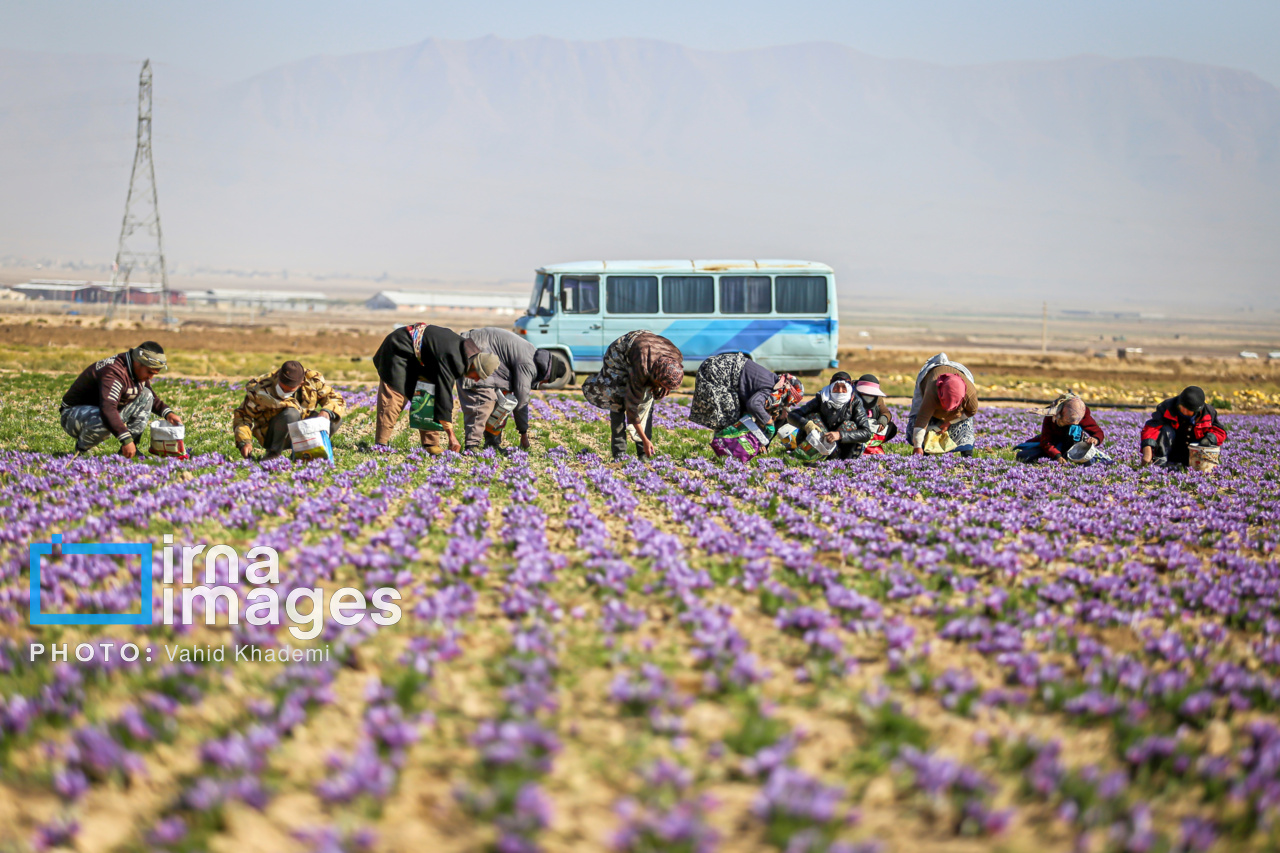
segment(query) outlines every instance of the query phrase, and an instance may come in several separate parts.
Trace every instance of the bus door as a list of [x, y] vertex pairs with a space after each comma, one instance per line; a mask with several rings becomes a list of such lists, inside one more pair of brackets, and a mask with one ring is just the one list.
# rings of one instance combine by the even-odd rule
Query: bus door
[[600, 277], [596, 275], [561, 274], [560, 279], [560, 302], [559, 343], [565, 346], [572, 352], [574, 370], [582, 372], [591, 372], [599, 369], [603, 362], [603, 352], [607, 343], [604, 339], [600, 292]]

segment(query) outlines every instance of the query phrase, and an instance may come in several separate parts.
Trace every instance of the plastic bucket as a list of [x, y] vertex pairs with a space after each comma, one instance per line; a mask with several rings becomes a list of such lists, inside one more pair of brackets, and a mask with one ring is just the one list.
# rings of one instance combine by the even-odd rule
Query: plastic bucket
[[172, 457], [187, 458], [184, 441], [185, 437], [185, 425], [174, 425], [162, 420], [155, 420], [150, 425], [150, 445], [149, 452], [154, 455]]
[[1080, 465], [1088, 466], [1093, 462], [1097, 454], [1097, 446], [1087, 441], [1076, 442], [1068, 451], [1067, 454], [1068, 461]]
[[1195, 470], [1208, 473], [1219, 465], [1221, 447], [1216, 445], [1210, 446], [1195, 444], [1189, 444], [1189, 467]]

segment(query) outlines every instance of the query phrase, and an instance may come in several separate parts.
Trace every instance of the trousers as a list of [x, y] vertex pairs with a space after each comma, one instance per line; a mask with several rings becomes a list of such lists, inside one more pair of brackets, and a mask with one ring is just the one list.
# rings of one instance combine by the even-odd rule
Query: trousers
[[[289, 433], [289, 425], [304, 419], [304, 413], [294, 407], [286, 407], [270, 419], [264, 435], [263, 446], [266, 452], [280, 453], [291, 448], [291, 439]], [[330, 436], [335, 434], [340, 427], [340, 423], [330, 420]]]
[[[75, 449], [79, 453], [89, 451], [113, 434], [99, 407], [86, 405], [63, 407], [60, 412], [60, 423], [65, 432], [76, 440]], [[142, 434], [147, 426], [154, 402], [154, 394], [144, 387], [134, 401], [123, 408], [120, 413], [136, 444], [140, 443]]]
[[[389, 445], [397, 423], [405, 408], [407, 400], [403, 393], [393, 388], [384, 381], [380, 381], [377, 394], [376, 411], [375, 444], [382, 445]], [[442, 453], [447, 446], [447, 439], [442, 431], [419, 430], [421, 444], [424, 448], [435, 449]]]
[[485, 387], [465, 388], [459, 387], [457, 396], [462, 409], [464, 421], [464, 447], [468, 450], [477, 450], [483, 447], [500, 447], [502, 443], [502, 435], [489, 435], [484, 428], [497, 403], [496, 389]]
[[[614, 411], [610, 410], [611, 447], [612, 457], [616, 460], [626, 455], [628, 439], [626, 431], [626, 415], [624, 411]], [[656, 406], [650, 408], [644, 426], [644, 433], [651, 441], [653, 433], [653, 413]], [[636, 454], [643, 458], [644, 454], [641, 446], [636, 444]]]

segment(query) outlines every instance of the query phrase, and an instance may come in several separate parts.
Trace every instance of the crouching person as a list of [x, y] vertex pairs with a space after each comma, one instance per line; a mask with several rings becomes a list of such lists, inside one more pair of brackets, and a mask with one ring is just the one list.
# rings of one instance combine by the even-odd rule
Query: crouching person
[[476, 380], [465, 378], [459, 383], [458, 398], [464, 417], [465, 449], [469, 451], [479, 450], [482, 446], [496, 448], [502, 446], [502, 432], [487, 429], [487, 423], [498, 405], [499, 393], [514, 398], [514, 408], [510, 413], [520, 437], [519, 444], [522, 449], [529, 450], [529, 402], [531, 389], [557, 383], [568, 371], [567, 364], [547, 350], [538, 349], [525, 338], [505, 329], [494, 327], [488, 327], [462, 332], [461, 337], [474, 343], [484, 352], [496, 355], [498, 365], [487, 378]]
[[854, 384], [849, 374], [842, 371], [833, 375], [832, 382], [821, 390], [819, 394], [806, 403], [790, 411], [788, 421], [806, 435], [815, 431], [820, 432], [826, 444], [835, 445], [828, 458], [851, 459], [861, 456], [873, 434], [861, 397], [854, 394]]
[[137, 446], [152, 414], [162, 417], [174, 426], [183, 423], [175, 411], [156, 395], [149, 382], [154, 376], [167, 369], [167, 360], [162, 346], [149, 340], [134, 348], [102, 360], [86, 368], [77, 378], [63, 397], [60, 409], [60, 421], [64, 431], [74, 439], [76, 453], [86, 453], [111, 435], [120, 442], [120, 454], [131, 459], [137, 454]]
[[897, 435], [898, 430], [885, 401], [886, 394], [881, 388], [877, 377], [872, 374], [864, 374], [855, 382], [855, 393], [863, 404], [872, 432], [872, 437], [863, 452], [867, 455], [882, 455], [886, 453], [883, 446]]
[[1099, 447], [1105, 440], [1104, 432], [1092, 417], [1090, 410], [1081, 397], [1074, 394], [1067, 394], [1060, 397], [1042, 412], [1044, 417], [1040, 434], [1016, 447], [1016, 460], [1023, 462], [1032, 462], [1045, 457], [1053, 461], [1067, 461], [1067, 453], [1073, 446], [1082, 441]]
[[1225, 442], [1226, 433], [1219, 423], [1216, 410], [1206, 402], [1204, 390], [1197, 386], [1188, 386], [1177, 396], [1160, 403], [1142, 430], [1141, 439], [1142, 463], [1186, 467], [1190, 461], [1190, 445], [1194, 443], [1202, 446], [1219, 447]]
[[343, 397], [327, 383], [318, 371], [306, 369], [300, 362], [291, 360], [284, 363], [277, 371], [257, 377], [246, 384], [244, 401], [234, 414], [232, 426], [237, 448], [243, 458], [249, 458], [255, 438], [265, 450], [263, 461], [273, 460], [290, 447], [289, 426], [305, 418], [326, 417], [330, 422], [330, 434], [336, 433], [346, 409]]

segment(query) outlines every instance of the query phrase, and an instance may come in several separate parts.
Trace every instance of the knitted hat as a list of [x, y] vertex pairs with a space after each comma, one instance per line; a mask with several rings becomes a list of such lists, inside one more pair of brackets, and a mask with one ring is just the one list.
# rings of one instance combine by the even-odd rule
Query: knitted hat
[[467, 368], [468, 372], [474, 371], [480, 381], [487, 378], [497, 369], [500, 364], [500, 360], [497, 355], [490, 353], [477, 353], [468, 360]]
[[277, 379], [283, 386], [293, 388], [300, 386], [303, 382], [305, 378], [305, 370], [302, 364], [294, 359], [283, 363], [277, 375]]
[[1178, 398], [1179, 404], [1192, 412], [1198, 412], [1205, 406], [1205, 394], [1202, 388], [1198, 386], [1187, 386], [1180, 394]]

